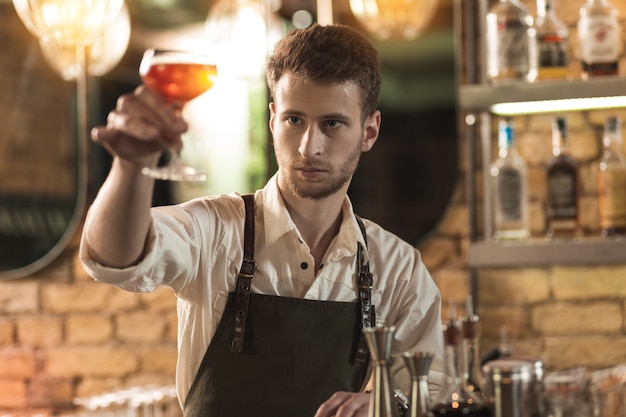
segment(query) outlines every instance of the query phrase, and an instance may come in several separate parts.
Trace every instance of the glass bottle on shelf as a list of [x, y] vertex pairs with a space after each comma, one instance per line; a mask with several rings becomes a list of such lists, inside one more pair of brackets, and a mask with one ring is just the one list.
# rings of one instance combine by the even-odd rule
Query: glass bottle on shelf
[[601, 236], [608, 236], [626, 234], [626, 158], [623, 153], [620, 118], [611, 116], [606, 120], [603, 137], [603, 152], [599, 163], [598, 182], [598, 198], [601, 232]]
[[532, 16], [528, 12], [526, 7], [517, 0], [499, 0], [488, 12], [486, 18], [486, 75], [490, 81], [496, 83], [506, 81], [534, 81], [537, 74], [537, 57], [535, 33]]
[[553, 0], [537, 0], [537, 16], [535, 20], [535, 24], [537, 48], [537, 80], [541, 80], [564, 79], [568, 77], [569, 51], [569, 31], [567, 27], [558, 17], [555, 12]]
[[578, 22], [578, 38], [581, 52], [582, 78], [607, 75], [617, 75], [619, 71], [619, 61], [621, 53], [621, 36], [617, 9], [607, 0], [588, 0], [580, 9], [580, 14]]
[[514, 123], [512, 119], [503, 119], [499, 122], [498, 145], [498, 157], [490, 166], [489, 172], [490, 176], [493, 218], [493, 239], [497, 241], [502, 240], [513, 240], [524, 239], [529, 236], [528, 222], [529, 222], [527, 195], [527, 172], [526, 161], [516, 152], [514, 138]]
[[579, 167], [577, 162], [570, 154], [567, 147], [568, 131], [566, 118], [559, 116], [553, 118], [552, 127], [552, 136], [553, 156], [548, 161], [546, 166], [547, 188], [547, 220], [548, 226], [547, 237], [551, 238], [560, 237], [574, 237], [578, 232], [579, 207], [578, 202], [579, 180]]
[[431, 411], [434, 416], [475, 417], [491, 417], [491, 406], [483, 397], [467, 390], [462, 378], [466, 370], [467, 363], [464, 359], [464, 351], [462, 341], [462, 330], [460, 321], [456, 316], [456, 309], [452, 301], [449, 310], [449, 318], [443, 325], [445, 349], [444, 353], [445, 369], [445, 380], [441, 389], [433, 401]]

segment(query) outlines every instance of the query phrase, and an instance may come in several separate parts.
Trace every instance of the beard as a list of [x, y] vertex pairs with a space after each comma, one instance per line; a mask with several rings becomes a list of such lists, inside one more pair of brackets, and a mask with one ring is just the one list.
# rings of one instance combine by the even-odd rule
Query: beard
[[[286, 171], [285, 183], [294, 195], [300, 198], [319, 200], [324, 199], [336, 193], [344, 187], [351, 179], [359, 163], [361, 152], [361, 143], [359, 142], [352, 150], [348, 156], [347, 160], [340, 166], [338, 170], [331, 170], [328, 180], [316, 182], [317, 181], [308, 181], [298, 177], [293, 168]], [[292, 166], [296, 168], [304, 166], [319, 166], [319, 164], [305, 160], [300, 160]]]

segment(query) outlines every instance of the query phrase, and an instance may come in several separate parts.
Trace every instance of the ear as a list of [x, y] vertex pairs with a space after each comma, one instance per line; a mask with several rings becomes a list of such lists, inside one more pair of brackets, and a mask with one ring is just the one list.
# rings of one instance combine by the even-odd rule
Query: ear
[[275, 104], [274, 102], [270, 102], [269, 105], [269, 110], [270, 114], [269, 121], [269, 128], [272, 134], [274, 133], [274, 125], [273, 127], [275, 120]]
[[361, 148], [361, 152], [368, 152], [373, 146], [377, 139], [379, 135], [380, 128], [381, 122], [381, 114], [379, 110], [375, 110], [366, 120], [364, 126], [364, 136]]

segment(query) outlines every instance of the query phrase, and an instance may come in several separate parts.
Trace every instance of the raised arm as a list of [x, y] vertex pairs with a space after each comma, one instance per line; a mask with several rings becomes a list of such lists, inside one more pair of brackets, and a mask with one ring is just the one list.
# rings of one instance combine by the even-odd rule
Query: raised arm
[[163, 149], [171, 147], [181, 147], [181, 134], [188, 128], [176, 109], [163, 100], [159, 95], [144, 87], [139, 87], [134, 93], [121, 96], [115, 109], [109, 114], [106, 126], [93, 128], [92, 139], [101, 145], [114, 157], [112, 166], [108, 176], [95, 198], [85, 223], [83, 237], [88, 247], [91, 258], [97, 262], [110, 267], [121, 268], [135, 264], [141, 259], [151, 220], [150, 213], [154, 180], [140, 173], [144, 166], [155, 166]]

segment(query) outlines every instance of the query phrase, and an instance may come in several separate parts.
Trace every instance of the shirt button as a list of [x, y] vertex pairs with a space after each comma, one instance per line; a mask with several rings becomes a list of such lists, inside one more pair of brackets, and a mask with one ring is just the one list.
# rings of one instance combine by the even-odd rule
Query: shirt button
[[308, 264], [306, 262], [302, 262], [300, 265], [301, 269], [303, 269], [304, 270], [308, 268]]

